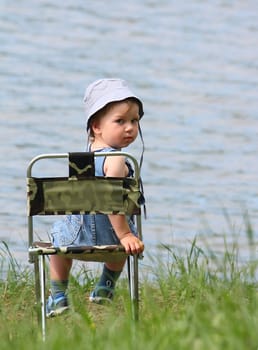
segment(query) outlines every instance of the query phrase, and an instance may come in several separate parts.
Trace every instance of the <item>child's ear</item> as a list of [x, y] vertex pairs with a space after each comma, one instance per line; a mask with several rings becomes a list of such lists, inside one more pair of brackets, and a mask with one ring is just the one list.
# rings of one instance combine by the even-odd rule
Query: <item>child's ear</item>
[[93, 121], [91, 127], [94, 134], [98, 134], [100, 131], [100, 123], [96, 120], [97, 121]]

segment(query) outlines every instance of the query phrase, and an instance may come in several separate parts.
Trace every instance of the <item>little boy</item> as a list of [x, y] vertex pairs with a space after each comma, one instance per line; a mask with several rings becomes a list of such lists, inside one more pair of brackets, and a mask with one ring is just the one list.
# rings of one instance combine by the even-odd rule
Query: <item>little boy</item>
[[[84, 99], [87, 130], [89, 137], [88, 150], [94, 152], [113, 152], [128, 146], [136, 139], [139, 129], [139, 122], [144, 113], [142, 102], [129, 88], [126, 82], [120, 79], [101, 79], [90, 84], [86, 90]], [[132, 221], [123, 215], [115, 215], [92, 214], [88, 215], [71, 215], [62, 220], [55, 223], [51, 232], [53, 246], [66, 245], [101, 245], [120, 244], [124, 246], [126, 253], [131, 254], [141, 253], [144, 249], [143, 243], [137, 236], [136, 229]], [[69, 308], [67, 293], [69, 274], [73, 261], [53, 254], [50, 258], [50, 268], [51, 292], [47, 304], [47, 317], [56, 316]], [[114, 295], [115, 284], [123, 269], [126, 260], [119, 262], [108, 262], [104, 263], [102, 274], [99, 281], [90, 295], [89, 301], [99, 303], [106, 301], [110, 302]], [[123, 156], [109, 157], [103, 157], [95, 158], [95, 171], [97, 176], [126, 177], [131, 175], [132, 169]]]

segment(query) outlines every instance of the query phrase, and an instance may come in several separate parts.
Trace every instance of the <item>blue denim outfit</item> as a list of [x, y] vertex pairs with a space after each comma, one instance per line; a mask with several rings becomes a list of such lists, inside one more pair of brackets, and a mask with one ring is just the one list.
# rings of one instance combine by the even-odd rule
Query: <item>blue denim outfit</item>
[[[92, 214], [88, 215], [68, 215], [64, 217], [64, 219], [55, 222], [50, 232], [52, 239], [53, 246], [88, 245], [106, 245], [119, 244], [119, 240], [116, 235], [107, 215], [99, 214]], [[104, 176], [103, 165], [104, 167], [105, 156], [101, 157], [95, 157], [95, 172], [96, 176]], [[128, 218], [128, 222], [130, 229], [133, 234], [137, 235], [136, 228], [131, 219]], [[98, 152], [109, 152], [116, 151], [116, 149], [110, 148], [104, 148]], [[129, 166], [129, 177], [131, 170]]]

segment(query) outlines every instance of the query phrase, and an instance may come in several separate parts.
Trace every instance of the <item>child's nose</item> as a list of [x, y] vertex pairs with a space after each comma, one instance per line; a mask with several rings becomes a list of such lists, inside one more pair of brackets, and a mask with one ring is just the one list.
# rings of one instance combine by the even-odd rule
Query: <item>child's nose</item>
[[126, 125], [126, 130], [131, 130], [133, 128], [133, 124], [131, 122], [127, 122]]

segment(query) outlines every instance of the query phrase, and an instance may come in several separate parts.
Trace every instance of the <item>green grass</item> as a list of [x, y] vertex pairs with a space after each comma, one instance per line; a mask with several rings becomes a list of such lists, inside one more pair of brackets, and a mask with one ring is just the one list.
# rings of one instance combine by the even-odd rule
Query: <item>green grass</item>
[[[126, 279], [118, 283], [116, 298], [112, 306], [90, 305], [87, 298], [95, 278], [90, 271], [82, 268], [70, 280], [70, 296], [73, 307], [72, 311], [60, 317], [47, 321], [47, 340], [43, 342], [38, 328], [34, 297], [33, 274], [29, 268], [21, 268], [12, 256], [6, 244], [2, 243], [0, 250], [0, 298], [0, 317], [1, 321], [0, 332], [0, 349], [53, 349], [57, 350], [71, 347], [75, 349], [142, 349], [146, 350], [169, 349], [203, 349], [207, 350], [218, 349], [258, 349], [258, 300], [256, 279], [257, 265], [255, 259], [242, 265], [238, 261], [238, 249], [236, 243], [230, 247], [225, 243], [225, 252], [218, 257], [201, 249], [195, 239], [188, 250], [181, 252], [173, 246], [162, 246], [155, 257], [150, 258], [149, 273], [143, 273], [140, 289], [140, 320], [136, 325], [131, 321]], [[161, 253], [168, 258], [160, 260], [158, 257]], [[252, 237], [249, 231], [251, 250]], [[253, 251], [250, 255], [254, 258]], [[77, 282], [80, 275], [80, 283]]]

